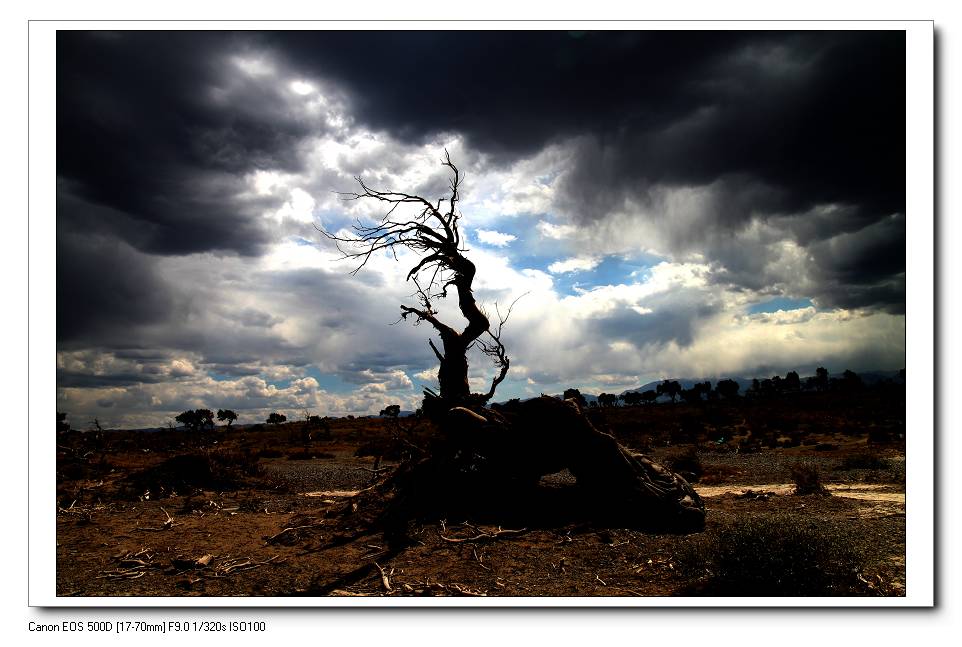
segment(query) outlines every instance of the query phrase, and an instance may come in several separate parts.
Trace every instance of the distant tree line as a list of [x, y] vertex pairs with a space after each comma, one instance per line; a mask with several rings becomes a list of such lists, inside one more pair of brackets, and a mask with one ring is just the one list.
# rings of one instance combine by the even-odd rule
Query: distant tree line
[[[707, 401], [732, 400], [739, 397], [754, 398], [763, 398], [804, 391], [823, 392], [827, 391], [850, 392], [863, 388], [862, 379], [853, 371], [846, 369], [840, 378], [830, 378], [827, 369], [819, 367], [814, 376], [809, 377], [803, 382], [796, 371], [790, 371], [784, 377], [776, 375], [771, 378], [753, 379], [750, 387], [740, 396], [740, 385], [734, 380], [729, 378], [718, 380], [713, 389], [709, 381], [694, 384], [686, 389], [676, 380], [665, 380], [652, 389], [644, 391], [630, 391], [622, 394], [600, 393], [595, 401], [588, 402], [579, 389], [569, 388], [564, 391], [562, 399], [574, 399], [583, 407], [599, 407], [604, 408], [618, 406], [637, 406], [654, 404], [661, 396], [668, 397], [673, 404], [679, 399], [690, 404]], [[899, 374], [904, 380], [904, 368]]]
[[[194, 410], [187, 410], [176, 416], [174, 420], [192, 431], [197, 431], [214, 428], [214, 422], [215, 414], [209, 409], [202, 408]], [[217, 409], [216, 419], [221, 422], [226, 422], [226, 426], [230, 427], [239, 417], [237, 413], [229, 409]], [[287, 416], [273, 411], [264, 422], [271, 424], [278, 425], [287, 421]], [[308, 421], [311, 422], [310, 418], [321, 419], [316, 416], [308, 416]]]

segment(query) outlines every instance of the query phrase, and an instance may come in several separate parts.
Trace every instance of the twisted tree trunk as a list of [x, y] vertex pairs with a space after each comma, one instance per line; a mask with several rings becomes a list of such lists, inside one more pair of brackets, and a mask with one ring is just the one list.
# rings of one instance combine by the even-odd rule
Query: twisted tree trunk
[[[324, 232], [347, 257], [361, 261], [354, 272], [359, 271], [375, 253], [404, 247], [423, 256], [406, 276], [417, 288], [418, 307], [401, 305], [401, 319], [413, 316], [416, 324], [427, 321], [441, 338], [441, 350], [432, 339], [428, 342], [439, 363], [439, 393], [426, 391], [422, 412], [440, 426], [442, 434], [421, 458], [406, 462], [380, 491], [392, 497], [382, 522], [394, 530], [405, 527], [407, 520], [428, 510], [456, 509], [468, 500], [483, 501], [494, 489], [504, 492], [505, 506], [519, 506], [516, 489], [532, 489], [543, 475], [567, 468], [577, 477], [579, 491], [588, 493], [593, 515], [607, 515], [633, 525], [663, 525], [672, 529], [695, 529], [704, 523], [704, 506], [695, 491], [680, 477], [619, 445], [614, 438], [595, 429], [574, 402], [543, 397], [520, 404], [517, 410], [498, 411], [486, 407], [511, 365], [500, 335], [509, 315], [496, 311], [500, 320], [495, 327], [476, 301], [472, 287], [477, 267], [464, 255], [458, 224], [457, 206], [461, 175], [446, 153], [442, 164], [452, 170], [450, 197], [433, 202], [418, 195], [372, 189], [357, 177], [361, 191], [341, 195], [350, 200], [373, 200], [389, 206], [388, 212], [372, 225], [355, 224], [353, 237]], [[470, 393], [467, 353], [473, 346], [493, 360], [496, 370], [487, 393]], [[431, 301], [448, 296], [449, 287], [456, 289], [459, 309], [468, 324], [461, 331], [439, 320]], [[397, 208], [415, 207], [417, 214], [397, 221], [391, 218]]]

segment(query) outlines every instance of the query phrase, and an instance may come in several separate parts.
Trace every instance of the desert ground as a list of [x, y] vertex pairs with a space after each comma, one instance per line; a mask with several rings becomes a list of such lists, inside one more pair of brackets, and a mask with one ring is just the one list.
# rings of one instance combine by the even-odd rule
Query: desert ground
[[389, 542], [377, 526], [376, 490], [404, 456], [397, 439], [419, 446], [437, 430], [415, 418], [330, 418], [324, 428], [305, 429], [307, 423], [233, 425], [209, 430], [62, 432], [57, 439], [56, 565], [57, 596], [812, 596], [905, 596], [905, 387], [881, 384], [852, 393], [799, 392], [768, 398], [590, 408], [587, 414], [597, 428], [685, 476], [704, 499], [708, 511], [703, 532], [671, 534], [598, 522], [569, 472], [546, 475], [532, 492], [493, 492], [488, 502], [440, 517], [412, 519], [405, 543]]

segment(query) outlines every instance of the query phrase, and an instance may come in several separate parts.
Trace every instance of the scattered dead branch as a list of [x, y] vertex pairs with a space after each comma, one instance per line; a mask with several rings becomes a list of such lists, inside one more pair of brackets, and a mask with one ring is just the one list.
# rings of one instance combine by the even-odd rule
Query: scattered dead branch
[[253, 561], [249, 558], [240, 558], [232, 559], [226, 558], [221, 562], [211, 568], [212, 572], [208, 577], [224, 577], [237, 572], [252, 570], [271, 563], [283, 563], [275, 561], [280, 557], [276, 555], [266, 560], [260, 561]]
[[113, 556], [118, 562], [118, 568], [103, 571], [95, 579], [127, 580], [138, 579], [144, 576], [148, 569], [158, 567], [152, 562], [154, 554], [149, 548], [143, 548], [139, 551], [135, 552], [128, 551], [122, 554]]
[[467, 543], [496, 540], [506, 536], [517, 536], [527, 532], [527, 528], [517, 529], [503, 529], [499, 526], [498, 528], [492, 531], [482, 531], [474, 536], [461, 538], [445, 536], [442, 531], [438, 533], [441, 539], [449, 543]]
[[282, 539], [296, 539], [298, 531], [309, 530], [323, 526], [325, 522], [323, 522], [312, 524], [302, 525], [287, 527], [274, 535], [265, 538], [265, 541], [269, 544], [273, 544], [278, 542]]
[[374, 562], [375, 567], [379, 570], [382, 583], [387, 593], [394, 593], [390, 580], [390, 576], [394, 574], [394, 570], [395, 569], [391, 568], [390, 572], [386, 572], [384, 568], [380, 566], [377, 562]]
[[469, 588], [459, 583], [452, 583], [448, 584], [437, 582], [428, 582], [423, 582], [405, 583], [401, 585], [401, 590], [405, 593], [412, 595], [423, 596], [448, 595], [476, 597], [486, 597], [486, 593], [479, 590]]
[[106, 505], [76, 506], [76, 499], [66, 508], [58, 507], [58, 514], [77, 518], [82, 523], [87, 523], [91, 522], [93, 512], [105, 509]]
[[207, 567], [213, 558], [213, 555], [206, 554], [198, 558], [187, 558], [180, 556], [171, 559], [171, 565], [179, 571], [184, 571]]
[[159, 532], [168, 530], [176, 526], [183, 525], [180, 523], [176, 523], [169, 513], [163, 508], [161, 508], [167, 518], [161, 526], [162, 527], [137, 527], [136, 530], [140, 531]]
[[474, 558], [478, 563], [481, 568], [490, 572], [490, 568], [483, 563], [483, 557], [477, 551], [475, 546], [472, 546], [472, 554]]
[[252, 570], [271, 563], [278, 564], [283, 563], [283, 560], [277, 561], [279, 556], [275, 555], [263, 561], [256, 561], [249, 558], [233, 558], [229, 555], [220, 557], [209, 554], [205, 554], [197, 558], [191, 558], [180, 556], [170, 559], [171, 568], [167, 574], [181, 574], [188, 571], [194, 571], [199, 577], [214, 578], [225, 577], [237, 572]]

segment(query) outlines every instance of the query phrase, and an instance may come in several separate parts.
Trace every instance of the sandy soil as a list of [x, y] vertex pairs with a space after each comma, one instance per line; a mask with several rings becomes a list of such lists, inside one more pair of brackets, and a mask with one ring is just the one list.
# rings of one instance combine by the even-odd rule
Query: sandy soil
[[[681, 596], [701, 594], [701, 583], [711, 576], [697, 560], [729, 532], [753, 520], [787, 518], [800, 527], [851, 538], [865, 553], [858, 595], [905, 595], [905, 546], [904, 451], [899, 445], [870, 450], [886, 460], [881, 469], [843, 468], [845, 458], [866, 451], [866, 434], [833, 435], [818, 439], [834, 446], [834, 450], [816, 450], [814, 444], [741, 453], [703, 442], [696, 453], [705, 472], [695, 487], [704, 496], [708, 513], [705, 531], [690, 535], [656, 534], [625, 528], [600, 527], [589, 520], [564, 515], [564, 498], [573, 490], [571, 473], [563, 472], [542, 478], [544, 494], [563, 512], [552, 518], [517, 510], [512, 518], [540, 519], [538, 523], [455, 518], [427, 520], [410, 528], [411, 545], [393, 549], [367, 524], [371, 513], [354, 494], [372, 483], [374, 458], [354, 456], [360, 447], [386, 434], [383, 424], [353, 420], [335, 428], [332, 436], [309, 449], [323, 458], [310, 458], [281, 431], [238, 430], [205, 444], [174, 436], [118, 437], [97, 448], [88, 437], [75, 436], [59, 441], [56, 558], [58, 596], [307, 596], [376, 595], [435, 596]], [[144, 479], [170, 458], [186, 454], [238, 464], [228, 486], [216, 481], [192, 487]], [[832, 496], [793, 496], [788, 468], [799, 461], [817, 465]], [[650, 455], [662, 461], [683, 449], [673, 445], [654, 447]], [[631, 444], [636, 438], [628, 430], [621, 441]], [[679, 413], [665, 407], [665, 421]]]

